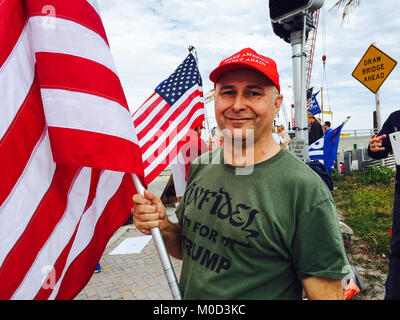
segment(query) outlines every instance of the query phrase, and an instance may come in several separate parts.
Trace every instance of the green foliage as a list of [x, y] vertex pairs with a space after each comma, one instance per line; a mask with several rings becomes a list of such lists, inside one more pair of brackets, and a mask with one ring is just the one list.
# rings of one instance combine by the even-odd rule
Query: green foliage
[[332, 193], [336, 203], [342, 214], [344, 222], [352, 228], [356, 236], [365, 241], [368, 247], [368, 251], [373, 254], [383, 254], [388, 255], [389, 249], [390, 234], [388, 232], [392, 223], [392, 214], [394, 191], [394, 187], [393, 170], [389, 171], [385, 168], [377, 167], [366, 173], [360, 173], [354, 172], [352, 176], [344, 176], [332, 178], [336, 188]]
[[369, 170], [365, 172], [358, 175], [357, 176], [357, 181], [361, 183], [366, 185], [373, 184], [389, 184], [395, 179], [396, 173], [393, 169], [386, 167], [376, 166], [372, 166]]

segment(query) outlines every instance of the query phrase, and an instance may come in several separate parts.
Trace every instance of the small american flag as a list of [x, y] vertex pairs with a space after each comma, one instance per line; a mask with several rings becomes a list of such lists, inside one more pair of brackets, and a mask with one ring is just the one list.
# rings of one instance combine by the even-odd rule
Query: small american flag
[[0, 299], [73, 299], [91, 278], [109, 239], [128, 218], [132, 204], [131, 197], [136, 191], [130, 173], [144, 174], [135, 130], [120, 81], [117, 75], [96, 1], [92, 0], [2, 0], [0, 4], [0, 255]]
[[148, 184], [158, 176], [178, 154], [180, 149], [185, 142], [190, 130], [202, 125], [204, 118], [204, 106], [202, 86], [202, 81], [195, 58], [191, 52], [183, 62], [168, 79], [159, 84], [154, 92], [136, 112], [132, 116], [133, 122], [136, 128], [144, 166], [144, 175], [145, 183]]
[[307, 92], [307, 110], [308, 112], [311, 107], [313, 92], [313, 87], [312, 87], [308, 89]]

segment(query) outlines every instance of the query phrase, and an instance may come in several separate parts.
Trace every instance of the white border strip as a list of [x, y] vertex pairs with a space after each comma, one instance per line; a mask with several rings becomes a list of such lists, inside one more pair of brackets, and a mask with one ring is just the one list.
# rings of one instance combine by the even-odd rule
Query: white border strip
[[48, 133], [46, 129], [41, 138], [35, 147], [29, 160], [22, 174], [12, 190], [0, 208], [0, 242], [0, 267], [3, 263], [5, 258], [23, 233], [31, 218], [35, 211], [51, 184], [55, 170], [56, 165], [53, 161]]
[[48, 126], [82, 130], [95, 132], [108, 135], [116, 136], [130, 141], [138, 145], [136, 133], [133, 123], [131, 120], [129, 111], [116, 102], [94, 95], [79, 92], [56, 89], [42, 89], [42, 99]]

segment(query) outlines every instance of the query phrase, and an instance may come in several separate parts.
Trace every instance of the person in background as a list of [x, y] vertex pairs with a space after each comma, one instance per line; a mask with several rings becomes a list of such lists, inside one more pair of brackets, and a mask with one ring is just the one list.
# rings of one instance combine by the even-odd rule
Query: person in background
[[309, 145], [313, 144], [313, 143], [321, 138], [324, 134], [323, 129], [321, 125], [312, 114], [308, 114], [309, 131], [308, 136], [309, 141]]
[[202, 126], [198, 126], [193, 130], [197, 133], [198, 137], [201, 137], [202, 131], [204, 129], [206, 129]]
[[334, 129], [331, 129], [331, 125], [330, 121], [325, 121], [323, 127], [325, 135], [327, 133], [328, 133]]
[[[386, 291], [385, 296], [385, 300], [400, 300], [400, 166], [396, 164], [396, 179], [394, 197], [392, 231], [390, 242], [389, 266], [389, 270], [385, 286]], [[378, 135], [372, 134], [368, 149], [368, 155], [374, 159], [383, 159], [393, 152], [393, 148], [389, 136], [392, 133], [397, 132], [400, 128], [400, 111], [394, 111], [388, 118], [383, 125]]]
[[190, 165], [195, 159], [205, 152], [209, 151], [209, 148], [206, 142], [201, 138], [202, 130], [205, 129], [203, 126], [199, 126], [194, 129], [195, 133], [196, 131], [197, 136], [191, 135], [189, 130], [188, 137], [190, 137], [189, 142], [182, 147], [181, 150], [184, 160], [186, 172], [185, 176], [185, 180], [187, 180]]
[[284, 125], [280, 124], [277, 127], [277, 133], [281, 136], [284, 141], [284, 143], [283, 145], [288, 149], [289, 146], [288, 146], [291, 140], [291, 139], [288, 132], [285, 129]]
[[218, 127], [214, 127], [213, 129], [212, 127], [211, 133], [212, 137], [209, 138], [208, 142], [208, 146], [210, 150], [212, 150], [221, 147], [223, 143], [223, 137], [221, 131]]
[[286, 144], [285, 141], [282, 136], [278, 133], [276, 131], [275, 127], [272, 127], [272, 136], [276, 143], [283, 147], [288, 148], [287, 142]]

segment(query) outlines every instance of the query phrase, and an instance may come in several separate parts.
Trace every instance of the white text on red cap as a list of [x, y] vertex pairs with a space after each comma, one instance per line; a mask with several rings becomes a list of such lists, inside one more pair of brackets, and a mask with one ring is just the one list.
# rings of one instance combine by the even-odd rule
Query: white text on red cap
[[[264, 66], [266, 66], [266, 64], [270, 64], [268, 63], [270, 62], [261, 57], [252, 53], [247, 52], [247, 53], [238, 54], [232, 57], [230, 57], [224, 60], [224, 63], [228, 63], [245, 62], [252, 62], [260, 64]], [[245, 59], [244, 61], [245, 57], [249, 57], [246, 60]], [[254, 58], [249, 58], [252, 57]]]

